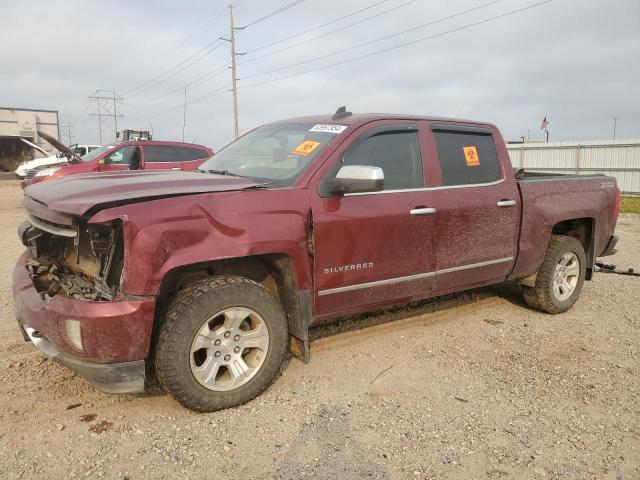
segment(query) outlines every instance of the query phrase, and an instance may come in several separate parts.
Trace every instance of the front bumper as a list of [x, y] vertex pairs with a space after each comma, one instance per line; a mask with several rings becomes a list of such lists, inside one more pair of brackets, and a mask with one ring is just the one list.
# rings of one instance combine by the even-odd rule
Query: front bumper
[[[13, 272], [13, 290], [16, 318], [24, 335], [46, 355], [84, 377], [100, 389], [112, 393], [131, 393], [144, 391], [144, 361], [148, 355], [156, 300], [87, 301], [79, 300], [63, 295], [43, 298], [34, 286], [26, 268], [27, 256], [26, 252], [19, 260]], [[67, 336], [65, 324], [66, 319], [79, 320], [83, 350], [75, 348]]]
[[140, 360], [120, 363], [100, 364], [88, 362], [61, 352], [53, 345], [39, 332], [27, 325], [22, 325], [23, 332], [40, 351], [47, 357], [68, 368], [84, 378], [97, 388], [107, 393], [122, 394], [143, 393], [145, 381], [145, 360]]

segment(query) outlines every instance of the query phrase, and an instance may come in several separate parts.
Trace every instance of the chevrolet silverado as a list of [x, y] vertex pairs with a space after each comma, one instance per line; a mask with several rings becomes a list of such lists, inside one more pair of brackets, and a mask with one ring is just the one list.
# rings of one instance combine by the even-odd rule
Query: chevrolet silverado
[[545, 175], [513, 170], [502, 136], [494, 124], [410, 115], [352, 114], [341, 107], [335, 114], [291, 119], [261, 126], [239, 138], [192, 172], [147, 171], [133, 176], [118, 172], [77, 175], [26, 187], [24, 205], [28, 215], [18, 232], [26, 248], [12, 273], [16, 318], [26, 341], [108, 393], [138, 393], [158, 384], [182, 404], [197, 411], [212, 411], [246, 402], [263, 392], [279, 373], [287, 354], [309, 361], [309, 328], [322, 321], [507, 281], [519, 282], [527, 305], [550, 314], [565, 312], [576, 302], [584, 282], [592, 278], [596, 257], [615, 253], [615, 230], [620, 198], [615, 179], [601, 175]]

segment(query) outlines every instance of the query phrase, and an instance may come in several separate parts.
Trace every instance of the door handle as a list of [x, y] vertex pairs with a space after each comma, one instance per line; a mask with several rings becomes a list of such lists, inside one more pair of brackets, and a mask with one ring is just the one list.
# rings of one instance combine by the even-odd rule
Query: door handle
[[415, 208], [410, 210], [410, 214], [413, 215], [429, 215], [437, 212], [437, 208], [427, 207], [417, 207]]
[[179, 167], [172, 167], [171, 170], [181, 170], [181, 168]]
[[516, 205], [517, 202], [514, 200], [501, 200], [497, 202], [497, 206], [502, 207], [508, 207]]

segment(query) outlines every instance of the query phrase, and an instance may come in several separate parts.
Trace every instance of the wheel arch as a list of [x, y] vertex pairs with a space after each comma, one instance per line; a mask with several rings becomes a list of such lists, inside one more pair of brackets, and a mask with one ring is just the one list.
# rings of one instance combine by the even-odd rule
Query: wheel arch
[[154, 330], [157, 329], [166, 306], [177, 292], [193, 281], [207, 276], [218, 275], [236, 275], [244, 277], [259, 283], [273, 294], [275, 298], [279, 300], [286, 314], [290, 337], [290, 349], [295, 356], [306, 363], [309, 359], [309, 343], [308, 330], [312, 312], [312, 291], [297, 289], [296, 274], [293, 262], [289, 255], [285, 253], [270, 253], [241, 257], [220, 259], [179, 266], [167, 272], [162, 279], [157, 297], [158, 305], [156, 318], [154, 322]]
[[557, 222], [552, 228], [551, 235], [563, 235], [575, 238], [580, 242], [584, 249], [586, 260], [586, 280], [591, 280], [593, 273], [596, 256], [595, 251], [596, 240], [595, 235], [596, 231], [595, 224], [595, 219], [590, 217], [569, 219]]

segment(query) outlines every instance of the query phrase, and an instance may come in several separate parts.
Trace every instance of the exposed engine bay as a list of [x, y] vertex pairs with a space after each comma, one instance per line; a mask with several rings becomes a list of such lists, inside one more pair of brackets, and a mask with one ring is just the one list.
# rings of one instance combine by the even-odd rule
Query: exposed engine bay
[[61, 293], [80, 300], [95, 301], [108, 301], [113, 299], [119, 286], [123, 263], [123, 243], [120, 221], [110, 224], [92, 225], [84, 224], [79, 221], [73, 225], [57, 225], [31, 216], [19, 228], [20, 238], [29, 251], [27, 267], [35, 287], [41, 295], [52, 297]]

